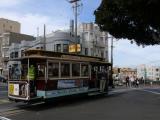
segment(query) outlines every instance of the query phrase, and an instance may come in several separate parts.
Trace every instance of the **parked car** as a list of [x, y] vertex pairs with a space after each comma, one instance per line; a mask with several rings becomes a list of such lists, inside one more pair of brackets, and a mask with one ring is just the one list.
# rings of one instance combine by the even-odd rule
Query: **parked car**
[[0, 76], [0, 82], [7, 82], [7, 81], [6, 77], [2, 76]]

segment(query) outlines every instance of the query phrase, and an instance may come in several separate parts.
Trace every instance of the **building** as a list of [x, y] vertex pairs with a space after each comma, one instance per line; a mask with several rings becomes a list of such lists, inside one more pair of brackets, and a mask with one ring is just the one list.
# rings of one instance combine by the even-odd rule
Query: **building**
[[137, 69], [131, 68], [121, 68], [115, 67], [114, 66], [113, 71], [114, 76], [119, 76], [117, 77], [121, 80], [125, 80], [126, 77], [129, 76], [127, 77], [132, 77], [136, 78], [137, 76]]
[[0, 68], [4, 70], [2, 70], [3, 75], [6, 75], [7, 73], [7, 67], [8, 67], [7, 65], [9, 57], [9, 47], [10, 47], [12, 43], [21, 43], [22, 40], [31, 41], [33, 41], [35, 38], [32, 36], [24, 34], [17, 33], [11, 32], [6, 32], [8, 33], [3, 33], [0, 37], [1, 42], [0, 57]]
[[[15, 57], [19, 57], [23, 56], [23, 51], [30, 48], [33, 49], [42, 49], [43, 51], [44, 47], [45, 47], [47, 51], [52, 51], [63, 52], [68, 53], [69, 51], [68, 49], [70, 44], [76, 43], [74, 41], [74, 39], [70, 34], [69, 32], [61, 31], [56, 31], [46, 35], [46, 40], [44, 45], [44, 36], [40, 36], [35, 39], [35, 40], [31, 42], [27, 41], [24, 41], [24, 40], [19, 43], [12, 43], [9, 49], [10, 56], [11, 58]], [[18, 52], [18, 56], [13, 56], [17, 53], [15, 52]]]
[[21, 26], [19, 22], [6, 19], [2, 18], [0, 18], [0, 35], [7, 32], [11, 32], [20, 33], [21, 30]]
[[140, 64], [137, 68], [137, 77], [142, 78], [142, 76], [145, 80], [149, 80], [158, 81], [160, 80], [160, 66], [147, 65], [143, 64], [141, 66]]
[[93, 23], [83, 23], [79, 25], [78, 30], [78, 34], [80, 37], [80, 43], [82, 46], [82, 51], [81, 51], [83, 55], [95, 56], [105, 58], [106, 61], [108, 61], [108, 34], [105, 32], [101, 32], [98, 26], [99, 25], [97, 25]]
[[121, 76], [124, 78], [128, 77], [127, 76], [136, 78], [137, 76], [137, 70], [133, 68], [121, 68], [120, 71]]

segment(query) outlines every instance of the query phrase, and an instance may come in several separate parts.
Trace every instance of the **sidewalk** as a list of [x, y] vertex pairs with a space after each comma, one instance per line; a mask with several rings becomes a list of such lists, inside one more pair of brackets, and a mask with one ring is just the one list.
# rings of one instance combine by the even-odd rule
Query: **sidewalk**
[[151, 85], [147, 84], [149, 85], [139, 85], [139, 87], [126, 87], [125, 85], [121, 86], [115, 86], [115, 88], [109, 88], [109, 93], [117, 93], [122, 92], [135, 90], [142, 89], [150, 88], [154, 89], [155, 87], [155, 89], [159, 88], [160, 90], [160, 85]]

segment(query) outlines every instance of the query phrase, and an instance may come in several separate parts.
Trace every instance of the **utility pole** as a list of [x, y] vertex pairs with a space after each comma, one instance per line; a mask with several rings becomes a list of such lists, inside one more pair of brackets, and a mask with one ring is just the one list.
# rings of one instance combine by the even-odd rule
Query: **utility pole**
[[77, 38], [77, 18], [78, 14], [77, 12], [78, 2], [77, 4], [78, 0], [77, 0], [75, 3], [75, 39], [76, 43], [78, 43]]
[[43, 49], [46, 50], [46, 27], [44, 23], [44, 41], [43, 46], [44, 44]]
[[73, 3], [73, 7], [75, 14], [75, 42], [78, 43], [77, 38], [77, 23], [78, 11], [78, 7], [81, 6], [77, 3], [81, 0], [68, 0], [72, 5]]
[[79, 1], [81, 0], [66, 0], [73, 5], [74, 12], [75, 16], [75, 32], [74, 37], [76, 45], [76, 53], [77, 51], [77, 42], [78, 44], [77, 35], [77, 23], [78, 11], [78, 7], [80, 7]]
[[113, 84], [113, 46], [114, 48], [113, 43], [113, 35], [111, 38], [111, 83], [112, 87], [114, 87]]

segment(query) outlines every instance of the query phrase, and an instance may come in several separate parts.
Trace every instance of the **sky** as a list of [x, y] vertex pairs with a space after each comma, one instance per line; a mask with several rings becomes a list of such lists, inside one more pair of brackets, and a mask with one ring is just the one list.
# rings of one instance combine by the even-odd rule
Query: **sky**
[[[47, 33], [49, 33], [55, 30], [64, 29], [68, 29], [69, 27], [69, 21], [74, 18], [73, 11], [71, 4], [69, 4], [67, 0], [0, 0], [0, 17], [18, 21], [21, 23], [21, 33], [37, 36], [37, 28], [39, 28], [39, 34], [43, 34], [43, 26], [45, 23], [47, 27]], [[160, 64], [160, 46], [150, 46], [143, 48], [142, 46], [138, 46], [135, 44], [131, 44], [129, 40], [122, 40], [124, 39], [118, 40], [114, 39], [114, 66], [125, 67], [136, 66], [142, 64]], [[94, 10], [100, 5], [101, 1], [102, 0], [81, 0], [83, 5], [80, 9], [79, 8], [80, 13], [78, 17], [78, 21], [79, 23], [84, 22], [93, 22], [95, 21]], [[110, 47], [110, 43], [109, 41], [109, 45]]]

